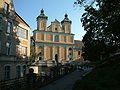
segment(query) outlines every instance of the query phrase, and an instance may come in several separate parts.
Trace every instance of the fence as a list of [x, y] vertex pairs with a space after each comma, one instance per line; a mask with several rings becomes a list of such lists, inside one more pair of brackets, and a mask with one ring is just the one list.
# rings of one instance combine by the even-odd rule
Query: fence
[[26, 77], [19, 78], [11, 80], [5, 81], [0, 81], [0, 90], [34, 90], [50, 83], [64, 76], [65, 75], [70, 73], [74, 71], [76, 69], [72, 66], [63, 66], [59, 67], [55, 67], [51, 68], [50, 73], [49, 75], [46, 74], [41, 76], [37, 76], [34, 81], [33, 78], [29, 78], [29, 79]]

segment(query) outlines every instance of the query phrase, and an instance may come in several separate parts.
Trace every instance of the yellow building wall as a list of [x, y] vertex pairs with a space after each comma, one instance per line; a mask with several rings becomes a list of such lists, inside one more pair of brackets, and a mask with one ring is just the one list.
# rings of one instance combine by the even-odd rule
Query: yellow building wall
[[11, 1], [12, 0], [4, 0], [5, 2], [9, 4]]
[[36, 35], [37, 39], [38, 40], [43, 40], [43, 34], [37, 33], [37, 37]]
[[73, 41], [71, 40], [71, 36], [68, 36], [68, 42], [69, 42]]
[[59, 47], [55, 47], [54, 52], [55, 54], [59, 54]]
[[46, 47], [46, 59], [48, 60], [52, 60], [52, 47]]
[[66, 48], [65, 47], [61, 47], [61, 57], [62, 61], [66, 60]]
[[[21, 23], [18, 24], [20, 25], [17, 25], [27, 30], [28, 32], [28, 39], [24, 39], [19, 37], [19, 43], [20, 41], [19, 45], [22, 46], [27, 47], [27, 56], [30, 56], [30, 28], [28, 26], [24, 25]], [[16, 29], [16, 31], [17, 31], [17, 30]]]
[[50, 34], [46, 34], [46, 40], [48, 41], [52, 41], [52, 35]]
[[3, 8], [4, 6], [4, 0], [0, 0], [0, 8]]
[[65, 42], [66, 40], [65, 36], [61, 36], [61, 42]]
[[66, 33], [71, 33], [70, 30], [71, 32], [70, 28], [71, 28], [70, 24], [67, 24], [66, 27]]
[[46, 21], [42, 20], [39, 22], [38, 23], [39, 26], [38, 27], [39, 30], [46, 30]]

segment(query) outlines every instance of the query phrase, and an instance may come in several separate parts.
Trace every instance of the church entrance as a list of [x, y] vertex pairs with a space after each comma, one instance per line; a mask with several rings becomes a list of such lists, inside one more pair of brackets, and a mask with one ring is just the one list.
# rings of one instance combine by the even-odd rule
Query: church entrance
[[58, 66], [58, 54], [55, 54], [55, 60]]

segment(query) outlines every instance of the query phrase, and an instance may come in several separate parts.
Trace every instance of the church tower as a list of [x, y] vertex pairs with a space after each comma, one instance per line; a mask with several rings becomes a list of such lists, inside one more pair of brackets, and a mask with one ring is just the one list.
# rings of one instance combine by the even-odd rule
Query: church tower
[[66, 13], [63, 21], [61, 21], [62, 29], [64, 33], [69, 33], [70, 35], [71, 31], [71, 25], [72, 21], [70, 20], [69, 19], [67, 14]]
[[45, 32], [46, 29], [48, 17], [46, 15], [45, 17], [44, 10], [42, 9], [40, 14], [37, 18], [37, 30], [44, 30]]

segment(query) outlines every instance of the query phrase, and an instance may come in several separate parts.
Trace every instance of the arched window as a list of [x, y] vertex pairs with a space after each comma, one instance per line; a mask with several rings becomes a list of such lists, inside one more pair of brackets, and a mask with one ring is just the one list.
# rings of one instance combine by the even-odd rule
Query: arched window
[[19, 64], [17, 67], [16, 65], [16, 76], [17, 78], [21, 77], [21, 68]]
[[39, 55], [42, 55], [42, 52], [39, 52]]
[[71, 49], [73, 48], [69, 48], [69, 51], [73, 50]]
[[9, 80], [10, 78], [10, 69], [11, 69], [10, 65], [8, 65], [4, 67], [5, 75], [4, 73], [4, 78], [5, 80]]

